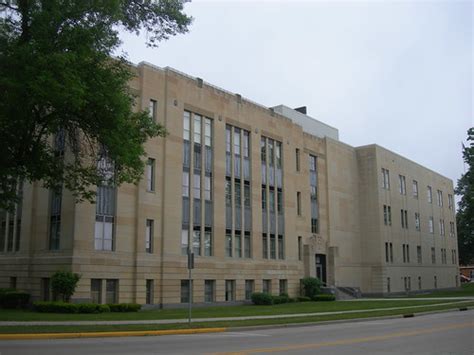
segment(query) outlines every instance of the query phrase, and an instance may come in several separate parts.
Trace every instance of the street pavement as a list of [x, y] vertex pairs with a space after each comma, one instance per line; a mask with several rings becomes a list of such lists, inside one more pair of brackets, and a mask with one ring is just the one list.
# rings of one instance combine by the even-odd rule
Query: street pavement
[[402, 318], [306, 326], [292, 326], [287, 328], [230, 330], [224, 333], [116, 338], [0, 341], [0, 355], [47, 354], [66, 354], [70, 355], [97, 354], [202, 354], [224, 355], [237, 354], [263, 354], [267, 353], [286, 354], [370, 354], [391, 355], [398, 354], [445, 355], [449, 354], [474, 355], [474, 310], [423, 315], [412, 318]]

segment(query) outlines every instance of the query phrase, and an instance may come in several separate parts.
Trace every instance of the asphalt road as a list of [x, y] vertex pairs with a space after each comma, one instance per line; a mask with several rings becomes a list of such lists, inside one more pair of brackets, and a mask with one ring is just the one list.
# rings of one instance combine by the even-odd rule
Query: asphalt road
[[312, 326], [234, 331], [204, 334], [92, 339], [46, 340], [0, 341], [0, 355], [45, 354], [65, 354], [69, 355], [102, 354], [252, 354], [274, 353], [279, 354], [377, 354], [385, 355], [404, 354], [422, 354], [439, 355], [443, 354], [474, 355], [474, 311], [454, 312], [428, 315], [410, 318], [380, 320]]

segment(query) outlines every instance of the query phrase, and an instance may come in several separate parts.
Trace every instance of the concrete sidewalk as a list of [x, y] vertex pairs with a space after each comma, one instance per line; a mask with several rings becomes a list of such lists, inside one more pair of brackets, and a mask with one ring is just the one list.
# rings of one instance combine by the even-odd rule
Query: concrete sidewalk
[[[284, 318], [293, 318], [319, 316], [344, 314], [361, 313], [406, 309], [408, 310], [420, 308], [433, 307], [449, 305], [457, 305], [462, 306], [463, 303], [474, 301], [474, 298], [459, 300], [459, 297], [456, 302], [450, 302], [427, 305], [383, 308], [342, 311], [307, 313], [300, 313], [254, 316], [232, 317], [204, 318], [193, 318], [191, 322], [208, 322], [231, 321], [267, 319]], [[62, 325], [66, 326], [89, 325], [121, 325], [144, 324], [171, 324], [188, 323], [187, 317], [182, 319], [141, 320], [129, 320], [107, 321], [0, 321], [0, 326], [33, 326]], [[359, 302], [364, 300], [358, 300]]]

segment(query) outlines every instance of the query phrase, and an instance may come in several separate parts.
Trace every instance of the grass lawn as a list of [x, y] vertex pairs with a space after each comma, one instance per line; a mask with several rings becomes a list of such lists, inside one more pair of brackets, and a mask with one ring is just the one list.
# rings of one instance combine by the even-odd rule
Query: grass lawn
[[474, 283], [466, 283], [462, 284], [461, 288], [454, 290], [444, 290], [434, 291], [428, 294], [422, 294], [414, 296], [412, 296], [416, 298], [423, 297], [460, 297], [473, 296], [474, 298]]
[[[474, 306], [474, 301], [467, 301], [458, 306], [448, 305], [443, 305], [431, 307], [425, 307], [417, 308], [412, 311], [410, 309], [386, 311], [364, 312], [363, 311], [350, 314], [340, 314], [320, 316], [303, 317], [272, 319], [267, 319], [236, 321], [202, 322], [196, 323], [192, 323], [190, 327], [186, 324], [148, 325], [104, 325], [82, 326], [0, 326], [0, 333], [7, 334], [24, 333], [86, 332], [109, 331], [126, 331], [177, 329], [181, 329], [211, 327], [237, 327], [267, 325], [301, 324], [304, 323], [314, 323], [333, 320], [356, 319], [395, 315], [401, 315], [409, 313], [418, 313], [428, 311], [443, 310], [464, 307], [469, 307], [471, 310]], [[277, 306], [267, 307], [271, 309]], [[367, 301], [362, 303], [367, 305]]]
[[[308, 302], [292, 303], [269, 306], [246, 305], [230, 306], [196, 307], [192, 311], [193, 318], [232, 317], [243, 316], [271, 315], [342, 311], [353, 310], [361, 310], [381, 308], [404, 307], [445, 303], [450, 302], [443, 300], [417, 300], [398, 300], [350, 301], [318, 302]], [[79, 314], [62, 314], [44, 313], [22, 310], [0, 310], [0, 321], [63, 321], [72, 320], [76, 321], [85, 320], [147, 320], [170, 319], [180, 319], [187, 318], [188, 312], [186, 308], [181, 309], [147, 310], [138, 312], [126, 313]]]

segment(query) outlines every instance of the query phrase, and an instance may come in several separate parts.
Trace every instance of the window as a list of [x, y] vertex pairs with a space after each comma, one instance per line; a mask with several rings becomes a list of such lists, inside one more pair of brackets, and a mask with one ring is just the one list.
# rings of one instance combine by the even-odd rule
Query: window
[[115, 210], [115, 195], [116, 191], [114, 186], [97, 186], [96, 211], [95, 234], [95, 250], [101, 250], [112, 251], [114, 248], [114, 232]]
[[106, 304], [113, 304], [118, 303], [118, 280], [116, 279], [109, 279], [107, 280], [106, 281]]
[[433, 234], [434, 232], [434, 223], [433, 218], [434, 217], [430, 216], [428, 221], [429, 233]]
[[91, 279], [91, 302], [94, 303], [98, 304], [102, 303], [102, 280], [100, 279]]
[[415, 180], [413, 180], [413, 185], [412, 183], [413, 191], [413, 196], [414, 198], [418, 198], [418, 182]]
[[283, 235], [278, 235], [278, 259], [284, 259], [284, 246]]
[[252, 255], [251, 248], [251, 239], [250, 232], [245, 232], [244, 237], [244, 257], [247, 258], [251, 258], [251, 253]]
[[418, 278], [418, 289], [421, 290], [422, 288], [422, 279], [420, 275]]
[[190, 198], [189, 197], [189, 172], [185, 171], [183, 171], [182, 178], [182, 197]]
[[279, 281], [279, 295], [286, 294], [287, 294], [288, 290], [287, 289], [287, 281], [286, 279], [282, 279], [280, 280]]
[[154, 225], [154, 220], [148, 219], [146, 221], [145, 241], [145, 248], [147, 253], [152, 253], [153, 251], [153, 245]]
[[[190, 284], [189, 280], [181, 280], [181, 303], [189, 303], [191, 299], [191, 293]], [[191, 282], [191, 288], [192, 286], [192, 280]]]
[[147, 191], [152, 192], [155, 190], [155, 159], [150, 158], [147, 160], [146, 171], [147, 187]]
[[152, 119], [156, 122], [157, 110], [157, 101], [152, 99], [150, 99], [149, 104], [149, 114]]
[[49, 250], [60, 250], [60, 241], [61, 219], [62, 190], [56, 191], [51, 191], [50, 209], [49, 244]]
[[391, 291], [391, 280], [389, 276], [387, 279], [387, 292], [390, 293]]
[[235, 257], [241, 258], [242, 256], [242, 244], [241, 231], [237, 231], [236, 229], [234, 238], [235, 250]]
[[[194, 199], [200, 199], [201, 180], [201, 178], [200, 173], [194, 173], [193, 188], [193, 195]], [[201, 202], [196, 202], [199, 203]]]
[[153, 304], [154, 302], [154, 281], [150, 279], [147, 279], [146, 282], [146, 304]]
[[436, 264], [436, 252], [434, 247], [431, 247], [431, 256], [432, 264]]
[[450, 222], [450, 237], [454, 237], [455, 235], [455, 226], [454, 222]]
[[189, 231], [187, 228], [183, 228], [182, 230], [181, 237], [181, 254], [184, 255], [188, 255]]
[[187, 141], [191, 140], [190, 139], [190, 112], [186, 111], [184, 111], [183, 120], [183, 139]]
[[295, 153], [296, 169], [297, 172], [301, 171], [300, 170], [300, 150], [297, 148], [296, 147]]
[[405, 176], [401, 175], [399, 175], [399, 190], [400, 194], [405, 195], [406, 195], [406, 180]]
[[454, 195], [448, 194], [448, 207], [449, 209], [453, 209], [454, 205], [453, 196]]
[[440, 235], [443, 236], [445, 235], [445, 228], [444, 219], [440, 219], [439, 222]]
[[443, 195], [441, 190], [437, 190], [437, 200], [438, 206], [442, 207], [443, 205]]
[[422, 264], [422, 250], [420, 245], [418, 245], [417, 248], [417, 260], [418, 264]]
[[401, 227], [405, 229], [408, 229], [407, 210], [403, 210], [402, 208], [401, 213]]
[[16, 276], [12, 276], [11, 278], [10, 276], [9, 283], [9, 288], [13, 289], [17, 289], [17, 278]]
[[268, 241], [267, 234], [263, 233], [262, 238], [262, 258], [267, 259], [268, 259]]
[[204, 255], [207, 256], [212, 256], [213, 254], [213, 244], [212, 233], [211, 229], [206, 227], [204, 237]]
[[300, 216], [301, 216], [302, 212], [301, 211], [301, 192], [297, 192], [297, 215]]
[[420, 214], [416, 212], [415, 213], [415, 227], [417, 231], [420, 231]]
[[275, 235], [271, 234], [270, 237], [270, 258], [272, 259], [276, 259], [276, 244]]
[[385, 260], [387, 264], [389, 261], [389, 243], [387, 242], [385, 242]]
[[386, 205], [383, 205], [383, 209], [384, 223], [386, 225], [391, 225], [391, 207]]
[[408, 244], [404, 244], [402, 245], [403, 253], [403, 262], [405, 263], [409, 263], [410, 261], [409, 245]]
[[228, 301], [235, 301], [235, 280], [225, 280], [225, 300]]
[[194, 118], [194, 131], [193, 129], [194, 135], [193, 133], [194, 139], [194, 143], [200, 145], [201, 143], [201, 116], [196, 114], [193, 114]]
[[253, 292], [254, 294], [254, 280], [245, 280], [245, 300], [251, 300], [251, 296]]
[[427, 186], [427, 194], [428, 202], [431, 203], [432, 203], [432, 190], [431, 186]]
[[51, 299], [51, 290], [50, 283], [51, 285], [50, 279], [51, 278], [41, 278], [41, 301], [50, 301]]
[[193, 252], [196, 256], [200, 256], [201, 254], [201, 231], [199, 226], [195, 226], [193, 232]]
[[382, 188], [389, 190], [390, 188], [390, 181], [389, 170], [384, 168], [382, 168]]
[[271, 294], [271, 279], [264, 279], [263, 281], [262, 288], [262, 292], [265, 293]]
[[393, 245], [390, 241], [389, 245], [390, 257], [390, 262], [393, 263]]
[[232, 257], [232, 237], [231, 232], [230, 230], [226, 230], [225, 250], [225, 256], [230, 257]]
[[438, 288], [437, 277], [438, 276], [434, 276], [434, 288], [437, 289]]
[[317, 194], [317, 157], [310, 155], [309, 158], [310, 185], [310, 194], [311, 216], [311, 229], [312, 233], [319, 233], [319, 208]]
[[298, 236], [298, 260], [302, 260], [302, 237], [300, 236]]
[[207, 302], [214, 302], [215, 300], [215, 280], [205, 280], [204, 289], [205, 294], [204, 295], [204, 301]]

